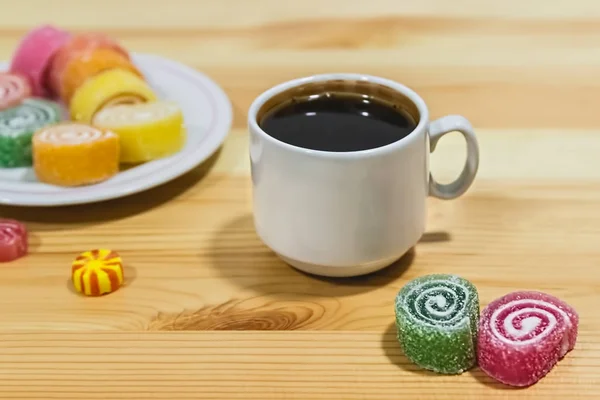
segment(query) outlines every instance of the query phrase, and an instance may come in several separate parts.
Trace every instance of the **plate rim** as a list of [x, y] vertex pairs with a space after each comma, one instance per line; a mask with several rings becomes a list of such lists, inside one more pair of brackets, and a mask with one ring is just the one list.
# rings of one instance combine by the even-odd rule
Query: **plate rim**
[[[206, 74], [183, 63], [157, 54], [149, 53], [131, 52], [132, 60], [140, 62], [159, 62], [180, 70], [200, 81], [215, 97], [216, 108], [219, 112], [212, 129], [203, 133], [205, 140], [201, 140], [182, 161], [175, 166], [169, 166], [163, 176], [154, 179], [129, 181], [126, 187], [91, 194], [81, 193], [73, 198], [73, 193], [64, 192], [52, 199], [48, 197], [43, 193], [33, 193], [25, 195], [7, 196], [0, 191], [0, 205], [11, 206], [36, 207], [55, 207], [84, 204], [96, 203], [123, 197], [146, 191], [171, 181], [190, 171], [210, 158], [223, 144], [229, 135], [233, 121], [233, 107], [231, 101], [222, 87]], [[0, 71], [6, 70], [9, 65], [7, 61], [0, 61]]]

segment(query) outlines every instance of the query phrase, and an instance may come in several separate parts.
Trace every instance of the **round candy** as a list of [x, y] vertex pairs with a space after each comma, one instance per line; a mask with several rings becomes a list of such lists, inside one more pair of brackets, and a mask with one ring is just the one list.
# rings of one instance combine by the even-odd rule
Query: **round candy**
[[52, 58], [59, 49], [70, 37], [69, 33], [49, 25], [45, 25], [34, 29], [27, 33], [21, 41], [13, 56], [10, 71], [14, 73], [21, 73], [29, 78], [33, 87], [33, 94], [36, 96], [45, 96], [49, 94], [46, 79], [49, 65]]
[[445, 374], [458, 374], [473, 367], [476, 362], [476, 337], [479, 312], [479, 298], [475, 285], [464, 279], [455, 275], [435, 274], [421, 277], [411, 281], [401, 289], [396, 298], [395, 308], [398, 339], [407, 358], [423, 368]]
[[141, 78], [142, 76], [141, 72], [133, 65], [129, 59], [119, 52], [109, 49], [100, 48], [84, 53], [79, 57], [72, 59], [70, 63], [66, 66], [61, 77], [59, 92], [60, 97], [65, 104], [69, 104], [75, 91], [87, 81], [103, 71], [114, 69], [119, 69], [126, 70], [135, 75]]
[[72, 264], [72, 282], [77, 292], [90, 296], [98, 296], [116, 291], [122, 285], [124, 278], [123, 266], [121, 257], [115, 252], [107, 249], [95, 249], [80, 254]]
[[56, 53], [52, 60], [49, 70], [49, 85], [55, 95], [60, 95], [60, 89], [63, 76], [69, 65], [72, 61], [85, 55], [91, 51], [98, 49], [106, 49], [115, 51], [128, 59], [130, 58], [128, 52], [115, 41], [103, 34], [99, 33], [82, 33], [80, 34], [74, 34]]
[[120, 146], [118, 136], [110, 131], [101, 130], [85, 124], [68, 122], [44, 128], [35, 133], [33, 137], [33, 164], [36, 175], [41, 182], [62, 186], [77, 186], [91, 184], [103, 181], [117, 174], [119, 167], [119, 150]]
[[574, 348], [577, 338], [579, 317], [576, 311], [566, 303], [555, 297], [541, 292], [524, 291], [511, 293], [493, 301], [482, 311], [478, 337], [478, 364], [485, 373], [499, 381], [512, 386], [528, 386], [536, 382], [546, 375], [562, 357]]
[[0, 110], [2, 110], [16, 106], [22, 102], [26, 98], [30, 97], [32, 94], [32, 89], [30, 84], [28, 78], [21, 74], [11, 73], [4, 73], [0, 72]]
[[70, 113], [73, 120], [87, 123], [91, 123], [94, 116], [98, 111], [105, 107], [126, 103], [139, 103], [157, 100], [157, 96], [155, 94], [145, 81], [135, 74], [127, 70], [119, 69], [111, 69], [103, 72], [88, 80], [77, 90], [72, 98], [70, 105]]
[[121, 163], [134, 163], [143, 162], [167, 156], [173, 154], [181, 149], [185, 143], [185, 133], [183, 115], [181, 109], [176, 103], [168, 101], [156, 101], [156, 102], [128, 105], [122, 105], [107, 107], [97, 113], [93, 120], [93, 124], [104, 129], [110, 129], [119, 135], [121, 146]]
[[28, 236], [26, 226], [18, 221], [10, 219], [0, 219], [0, 262], [7, 262], [15, 260], [27, 254], [28, 250]]
[[31, 166], [32, 162], [32, 158], [31, 139], [34, 132], [43, 127], [57, 122], [61, 120], [61, 111], [59, 107], [56, 103], [41, 99], [29, 98], [22, 101], [18, 106], [0, 111], [0, 167], [16, 167]]

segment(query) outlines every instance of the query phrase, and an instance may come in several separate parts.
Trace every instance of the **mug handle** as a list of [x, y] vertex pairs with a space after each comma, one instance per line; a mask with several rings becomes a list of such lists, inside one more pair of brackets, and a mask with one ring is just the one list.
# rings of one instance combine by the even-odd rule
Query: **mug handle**
[[430, 148], [430, 152], [434, 152], [436, 146], [439, 140], [446, 134], [455, 131], [461, 132], [467, 144], [467, 158], [463, 169], [459, 177], [454, 181], [448, 184], [441, 184], [436, 181], [430, 172], [429, 187], [429, 195], [438, 198], [447, 200], [457, 198], [466, 192], [473, 182], [477, 172], [479, 163], [479, 149], [477, 140], [471, 124], [467, 119], [459, 115], [448, 115], [431, 122], [429, 126]]

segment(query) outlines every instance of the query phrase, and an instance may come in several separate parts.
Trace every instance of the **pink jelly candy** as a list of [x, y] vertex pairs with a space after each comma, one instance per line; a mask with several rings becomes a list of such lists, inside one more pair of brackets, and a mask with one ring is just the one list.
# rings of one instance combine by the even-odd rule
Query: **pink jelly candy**
[[576, 311], [570, 306], [556, 297], [539, 292], [523, 291], [511, 293], [493, 301], [482, 311], [478, 332], [478, 363], [480, 368], [491, 377], [503, 383], [513, 386], [528, 386], [535, 383], [547, 374], [559, 360], [574, 348], [577, 337], [579, 316]]
[[5, 219], [0, 219], [0, 262], [6, 262], [14, 260], [27, 254], [28, 250], [28, 240], [27, 231], [25, 225], [15, 220]]
[[23, 74], [30, 79], [33, 89], [34, 96], [44, 96], [48, 95], [47, 85], [47, 69], [53, 56], [70, 37], [69, 33], [49, 25], [45, 25], [36, 28], [28, 32], [23, 38], [19, 44], [13, 56], [10, 72]]

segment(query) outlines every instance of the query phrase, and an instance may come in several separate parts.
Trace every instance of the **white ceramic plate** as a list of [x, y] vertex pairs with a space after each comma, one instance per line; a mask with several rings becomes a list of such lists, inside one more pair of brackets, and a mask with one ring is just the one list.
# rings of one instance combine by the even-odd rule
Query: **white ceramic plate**
[[[160, 98], [177, 102], [182, 107], [187, 131], [187, 141], [185, 147], [178, 153], [167, 158], [151, 161], [121, 172], [113, 178], [94, 185], [72, 188], [59, 187], [40, 183], [31, 168], [0, 168], [0, 204], [27, 206], [54, 206], [91, 203], [124, 196], [143, 191], [171, 180], [189, 171], [210, 157], [224, 141], [230, 129], [232, 121], [232, 110], [230, 101], [222, 89], [208, 77], [187, 66], [155, 55], [132, 54], [133, 61], [144, 74], [148, 82]], [[8, 63], [0, 63], [0, 70], [7, 70]]]

